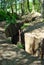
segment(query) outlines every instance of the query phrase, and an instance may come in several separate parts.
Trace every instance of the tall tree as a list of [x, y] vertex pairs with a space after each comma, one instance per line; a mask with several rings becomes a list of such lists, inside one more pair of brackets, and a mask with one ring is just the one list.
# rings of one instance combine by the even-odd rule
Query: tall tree
[[17, 0], [15, 0], [15, 8], [17, 14]]
[[35, 0], [33, 0], [33, 12], [35, 12]]
[[29, 0], [27, 0], [27, 7], [29, 11], [30, 9], [29, 4]]
[[35, 0], [33, 0], [33, 5], [35, 5]]
[[21, 0], [21, 10], [23, 16], [24, 13], [24, 0]]
[[42, 4], [41, 11], [43, 19], [44, 17], [44, 0], [41, 0]]
[[7, 7], [11, 8], [12, 14], [14, 13], [13, 6], [13, 4], [14, 0], [7, 0]]

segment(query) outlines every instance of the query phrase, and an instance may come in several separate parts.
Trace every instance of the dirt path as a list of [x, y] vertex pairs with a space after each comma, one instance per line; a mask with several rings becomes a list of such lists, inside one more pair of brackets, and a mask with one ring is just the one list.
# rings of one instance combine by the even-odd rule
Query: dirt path
[[10, 44], [0, 44], [0, 65], [44, 65], [44, 59], [42, 62], [40, 58], [32, 56], [32, 55], [26, 53], [24, 50], [17, 48], [17, 46]]
[[[35, 57], [25, 52], [24, 50], [17, 48], [17, 46], [14, 45], [14, 44], [10, 44], [6, 41], [6, 37], [5, 37], [4, 28], [2, 26], [0, 26], [0, 65], [44, 65], [44, 59], [42, 60], [39, 57]], [[1, 24], [0, 24], [1, 25]], [[5, 41], [4, 41], [5, 40]]]

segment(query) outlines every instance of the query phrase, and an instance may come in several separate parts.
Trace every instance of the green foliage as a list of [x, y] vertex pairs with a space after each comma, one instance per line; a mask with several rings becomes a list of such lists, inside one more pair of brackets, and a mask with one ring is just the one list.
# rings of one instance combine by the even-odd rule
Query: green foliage
[[15, 24], [16, 23], [16, 19], [13, 14], [12, 14], [8, 12], [7, 17], [6, 15], [6, 20], [5, 31], [10, 24]]
[[32, 11], [33, 3], [31, 1], [29, 7], [30, 5], [30, 13]]
[[6, 12], [5, 11], [1, 9], [0, 12], [0, 21], [6, 20]]
[[0, 12], [0, 21], [2, 21], [6, 20], [6, 22], [7, 24], [12, 23], [16, 23], [16, 20], [14, 19], [18, 18], [17, 15], [14, 14], [13, 16], [12, 13], [6, 12], [5, 11], [1, 9]]
[[14, 19], [20, 19], [20, 16], [16, 13], [15, 13], [12, 15], [16, 18]]
[[25, 2], [25, 13], [31, 12], [32, 11], [33, 3], [31, 2], [29, 2], [29, 12], [27, 6], [27, 2]]
[[41, 3], [37, 0], [35, 2], [35, 10], [38, 12], [42, 11], [41, 10]]
[[6, 24], [11, 24], [12, 22], [12, 24], [16, 23], [16, 19], [14, 15], [10, 14], [11, 15], [7, 15], [6, 20]]
[[[35, 0], [34, 8], [36, 10], [34, 11], [41, 12], [41, 3], [37, 0]], [[30, 13], [33, 9], [33, 2], [29, 2], [30, 9]]]
[[26, 23], [20, 28], [23, 29], [29, 26], [29, 23]]
[[23, 49], [23, 45], [20, 43], [17, 44], [18, 48]]

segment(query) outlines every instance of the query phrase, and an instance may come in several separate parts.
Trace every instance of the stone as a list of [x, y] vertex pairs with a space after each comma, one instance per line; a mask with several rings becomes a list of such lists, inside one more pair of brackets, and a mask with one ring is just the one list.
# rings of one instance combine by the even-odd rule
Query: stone
[[[28, 52], [29, 54], [33, 54], [33, 49], [34, 49], [35, 52], [35, 55], [37, 55], [38, 56], [39, 53], [38, 52], [39, 52], [39, 44], [41, 44], [42, 40], [44, 38], [44, 33], [25, 33], [25, 51]], [[34, 46], [34, 45], [36, 45]], [[35, 44], [34, 44], [35, 43]], [[33, 48], [34, 47], [34, 48]]]

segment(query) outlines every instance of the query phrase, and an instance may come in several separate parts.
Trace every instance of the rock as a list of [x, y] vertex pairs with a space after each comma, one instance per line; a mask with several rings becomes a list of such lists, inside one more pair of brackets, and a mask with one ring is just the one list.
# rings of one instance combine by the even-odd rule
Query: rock
[[32, 50], [31, 46], [32, 46], [34, 39], [34, 35], [33, 37], [30, 33], [29, 35], [25, 34], [25, 49], [28, 53], [32, 54]]
[[[39, 37], [44, 38], [44, 35], [43, 36], [42, 33], [44, 34], [44, 26], [44, 22], [34, 22], [36, 23], [31, 23], [28, 27], [24, 28], [21, 33], [21, 41], [24, 46], [25, 49], [25, 33], [28, 33], [26, 34], [31, 33], [32, 35], [36, 35], [36, 39], [37, 39], [41, 38]], [[38, 33], [39, 33], [39, 34], [38, 35]]]
[[43, 59], [44, 51], [44, 38], [43, 38], [41, 46], [41, 59]]
[[[25, 33], [25, 50], [26, 50], [26, 52], [27, 52], [31, 54], [33, 53], [33, 49], [34, 49], [35, 52], [35, 55], [37, 55], [38, 56], [39, 53], [38, 53], [39, 52], [39, 44], [41, 44], [42, 39], [44, 38], [44, 33]], [[34, 44], [35, 43], [35, 44]], [[35, 46], [34, 45], [35, 45]], [[34, 48], [33, 48], [34, 47]], [[37, 51], [38, 51], [38, 52]]]
[[28, 22], [35, 21], [35, 20], [37, 17], [41, 17], [41, 14], [37, 12], [33, 12], [33, 13], [30, 14], [30, 13], [26, 15], [24, 15], [22, 16], [23, 22], [28, 23]]
[[36, 12], [32, 13], [31, 12], [32, 17], [40, 17], [42, 15], [40, 13]]

